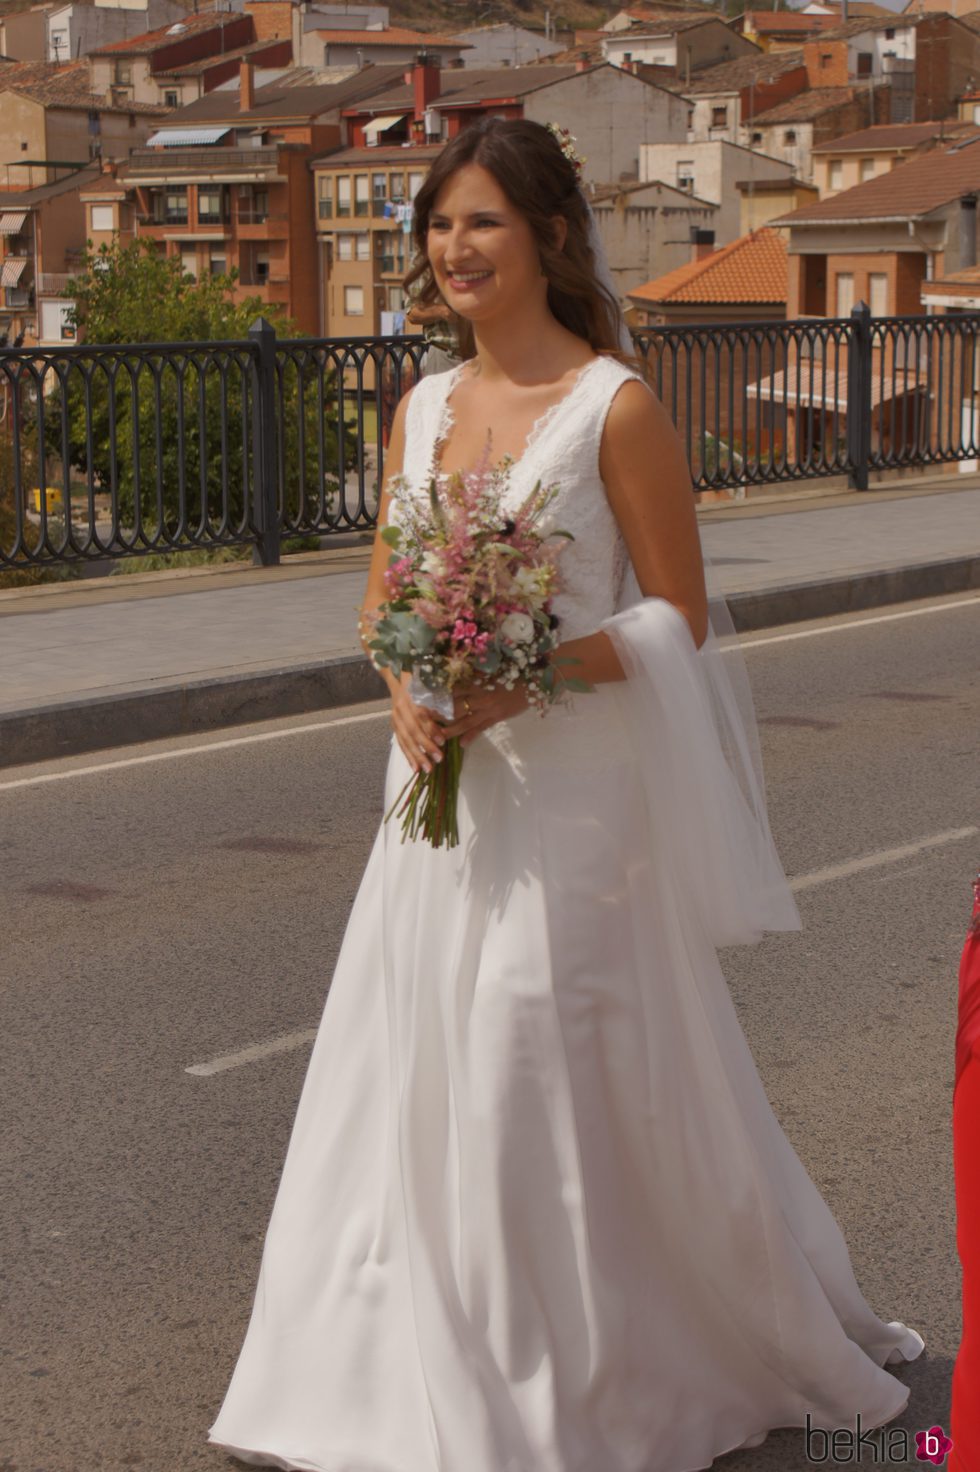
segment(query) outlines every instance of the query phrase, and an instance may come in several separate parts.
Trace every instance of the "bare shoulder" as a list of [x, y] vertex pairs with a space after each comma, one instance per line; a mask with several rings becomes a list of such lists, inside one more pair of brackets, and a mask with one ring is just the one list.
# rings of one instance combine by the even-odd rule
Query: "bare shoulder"
[[680, 437], [667, 410], [657, 394], [641, 379], [632, 376], [623, 380], [614, 392], [605, 417], [600, 444], [600, 471], [609, 491], [623, 477], [632, 480], [638, 475], [645, 480], [654, 468], [671, 476], [682, 475], [686, 468], [686, 459]]
[[648, 432], [672, 424], [658, 396], [641, 378], [631, 376], [623, 379], [615, 390], [607, 413], [604, 428], [610, 438], [617, 440], [644, 430]]

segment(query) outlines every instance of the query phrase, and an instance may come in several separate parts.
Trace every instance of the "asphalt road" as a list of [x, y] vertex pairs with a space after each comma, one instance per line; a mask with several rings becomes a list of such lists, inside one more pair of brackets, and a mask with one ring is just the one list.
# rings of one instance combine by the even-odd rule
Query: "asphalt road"
[[[168, 1472], [241, 1466], [205, 1443], [245, 1332], [264, 1235], [299, 1093], [339, 942], [378, 820], [389, 728], [381, 707], [362, 707], [0, 772], [0, 1047], [3, 1053], [4, 1125], [0, 1135], [0, 1472]], [[898, 1372], [913, 1394], [901, 1427], [948, 1426], [951, 1370], [961, 1331], [950, 1137], [957, 971], [979, 850], [977, 788], [979, 598], [958, 597], [746, 637], [763, 739], [772, 824], [788, 874], [797, 877], [805, 930], [722, 954], [738, 1009], [776, 1114], [844, 1229], [861, 1289], [882, 1318], [900, 1318], [925, 1335], [927, 1354]], [[791, 1472], [808, 1467], [801, 1430], [776, 1431], [761, 1448], [715, 1462], [733, 1472]]]

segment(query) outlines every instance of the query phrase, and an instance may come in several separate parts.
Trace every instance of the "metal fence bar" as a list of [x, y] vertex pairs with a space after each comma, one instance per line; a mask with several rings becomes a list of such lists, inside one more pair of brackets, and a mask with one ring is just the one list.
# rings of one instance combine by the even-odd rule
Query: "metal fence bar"
[[[419, 336], [281, 340], [262, 318], [244, 341], [0, 349], [0, 513], [4, 513], [0, 568], [87, 561], [238, 544], [252, 545], [254, 561], [271, 566], [280, 562], [282, 537], [368, 532], [376, 523], [388, 438], [397, 401], [419, 378], [428, 348]], [[666, 405], [688, 451], [694, 489], [727, 489], [847, 473], [854, 487], [867, 490], [870, 471], [977, 458], [977, 412], [973, 397], [980, 344], [980, 316], [874, 318], [863, 303], [848, 318], [643, 328], [632, 334], [645, 377]]]

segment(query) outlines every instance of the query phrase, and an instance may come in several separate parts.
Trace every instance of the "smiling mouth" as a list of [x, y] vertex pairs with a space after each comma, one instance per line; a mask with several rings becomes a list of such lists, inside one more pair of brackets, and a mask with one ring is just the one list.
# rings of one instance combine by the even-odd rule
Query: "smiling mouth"
[[456, 289], [465, 290], [476, 286], [490, 279], [493, 275], [493, 271], [481, 271], [483, 272], [448, 273], [448, 281]]

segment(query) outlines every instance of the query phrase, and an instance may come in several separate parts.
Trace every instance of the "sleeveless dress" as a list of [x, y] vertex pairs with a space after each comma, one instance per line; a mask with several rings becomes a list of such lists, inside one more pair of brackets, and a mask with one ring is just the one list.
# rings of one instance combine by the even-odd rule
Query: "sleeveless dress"
[[[487, 730], [464, 752], [457, 849], [401, 841], [396, 820], [380, 827], [351, 913], [309, 1063], [265, 1240], [248, 1333], [208, 1441], [253, 1464], [312, 1472], [697, 1472], [734, 1447], [759, 1444], [772, 1427], [877, 1427], [901, 1413], [910, 1390], [883, 1366], [916, 1358], [924, 1344], [914, 1329], [878, 1318], [860, 1294], [839, 1227], [773, 1115], [710, 941], [671, 904], [613, 681], [540, 715], [532, 709]], [[554, 604], [568, 639], [591, 633], [614, 612], [629, 558], [599, 477], [599, 447], [607, 409], [632, 370], [598, 356], [535, 427], [511, 477], [515, 503], [539, 478], [562, 485], [554, 522], [575, 534], [561, 556], [565, 589]], [[420, 380], [408, 405], [404, 474], [421, 493], [452, 416], [447, 401], [460, 370]], [[385, 781], [385, 811], [411, 774], [393, 736]]]

